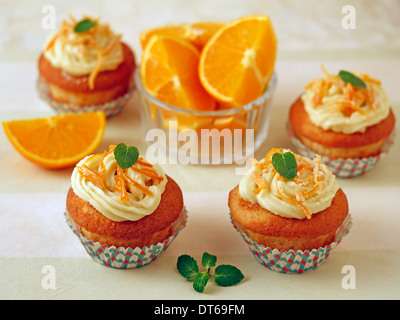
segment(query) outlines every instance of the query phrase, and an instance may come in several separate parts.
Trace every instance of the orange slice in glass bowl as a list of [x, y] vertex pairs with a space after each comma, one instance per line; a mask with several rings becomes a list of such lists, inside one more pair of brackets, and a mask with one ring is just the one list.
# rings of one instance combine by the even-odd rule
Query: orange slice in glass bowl
[[219, 117], [215, 119], [213, 124], [214, 128], [216, 128], [221, 131], [225, 129], [228, 129], [232, 131], [232, 132], [237, 129], [244, 130], [246, 129], [246, 114], [241, 114], [243, 115], [238, 114], [240, 115], [236, 115], [224, 117]]
[[151, 95], [164, 102], [173, 106], [191, 110], [197, 110], [210, 111], [215, 109], [216, 105], [216, 101], [207, 92], [202, 86], [198, 76], [199, 51], [192, 45], [188, 42], [175, 37], [154, 35], [150, 40], [143, 53], [140, 68], [140, 74], [143, 85]]
[[199, 74], [201, 82], [206, 90], [216, 99], [226, 107], [236, 107], [244, 105], [254, 100], [263, 93], [273, 73], [276, 57], [277, 40], [269, 17], [265, 15], [252, 15], [237, 19], [221, 27], [210, 39], [202, 50], [199, 65]]
[[163, 114], [164, 118], [163, 119], [164, 126], [169, 129], [176, 128], [178, 132], [187, 129], [191, 129], [200, 132], [201, 129], [207, 128], [212, 125], [213, 121], [213, 117], [205, 116], [201, 116], [181, 113], [173, 112], [165, 112], [164, 110]]
[[171, 36], [176, 37], [189, 42], [193, 45], [198, 49], [201, 50], [214, 33], [221, 28], [225, 24], [217, 22], [195, 22], [197, 23], [192, 23], [172, 25], [168, 25], [154, 28], [143, 31], [140, 35], [140, 42], [143, 49], [144, 49], [152, 36], [157, 35]]
[[9, 140], [18, 152], [27, 159], [43, 167], [53, 169], [65, 168], [74, 165], [86, 156], [92, 154], [99, 145], [102, 140], [104, 134], [106, 123], [106, 119], [103, 111], [77, 114], [64, 114], [43, 118], [24, 120], [18, 120], [3, 122], [3, 128]]

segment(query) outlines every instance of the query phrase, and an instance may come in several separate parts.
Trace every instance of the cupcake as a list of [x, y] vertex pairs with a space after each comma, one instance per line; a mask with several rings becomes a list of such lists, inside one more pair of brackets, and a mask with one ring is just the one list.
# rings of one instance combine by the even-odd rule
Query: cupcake
[[156, 164], [151, 164], [136, 152], [136, 158], [130, 163], [121, 163], [118, 152], [122, 149], [127, 155], [132, 147], [127, 147], [121, 144], [116, 147], [111, 145], [109, 150], [101, 154], [92, 155], [84, 158], [74, 168], [71, 179], [71, 186], [68, 192], [66, 203], [66, 215], [71, 227], [81, 240], [90, 255], [98, 262], [120, 268], [133, 268], [149, 263], [167, 248], [169, 244], [176, 236], [181, 228], [185, 226], [186, 216], [181, 189], [173, 179], [164, 173], [161, 167]]
[[127, 44], [121, 41], [122, 35], [114, 33], [108, 23], [101, 23], [99, 19], [84, 17], [81, 21], [77, 21], [71, 16], [70, 21], [64, 20], [59, 30], [51, 34], [44, 50], [40, 56], [38, 63], [38, 67], [41, 80], [47, 85], [49, 95], [52, 101], [81, 107], [85, 106], [102, 105], [126, 94], [130, 89], [134, 70], [136, 66], [134, 53]]
[[228, 204], [230, 209], [232, 222], [235, 227], [242, 235], [258, 260], [268, 268], [282, 272], [302, 272], [316, 267], [325, 260], [331, 250], [340, 240], [342, 233], [338, 235], [338, 230], [342, 231], [349, 227], [348, 222], [350, 218], [347, 197], [339, 186], [335, 176], [330, 171], [321, 161], [320, 156], [310, 159], [293, 153], [289, 150], [272, 149], [262, 161], [253, 161], [253, 166], [240, 182], [229, 194]]
[[[392, 141], [395, 123], [394, 115], [386, 92], [383, 88], [380, 81], [360, 72], [354, 72], [340, 71], [338, 75], [330, 74], [322, 67], [324, 74], [323, 78], [314, 79], [305, 87], [305, 91], [291, 106], [289, 114], [289, 126], [291, 135], [301, 154], [309, 156], [319, 154], [324, 157], [323, 162], [327, 164], [335, 159], [341, 159], [343, 163], [347, 161], [350, 170], [349, 174], [364, 173], [373, 167], [372, 166], [360, 171], [356, 166], [360, 163], [365, 166], [360, 159], [366, 159], [370, 165], [371, 160], [385, 154]], [[331, 167], [335, 174], [340, 175], [336, 166]], [[372, 161], [374, 165], [378, 161]]]

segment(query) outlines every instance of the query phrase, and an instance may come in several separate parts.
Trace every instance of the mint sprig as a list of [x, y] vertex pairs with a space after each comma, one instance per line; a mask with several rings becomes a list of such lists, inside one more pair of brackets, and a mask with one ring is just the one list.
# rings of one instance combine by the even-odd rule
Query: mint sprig
[[205, 270], [204, 272], [198, 273], [195, 278], [193, 283], [193, 287], [197, 292], [202, 293], [204, 290], [207, 284], [210, 277], [210, 276]]
[[239, 283], [244, 277], [241, 271], [236, 267], [229, 265], [220, 265], [215, 268], [214, 274], [211, 273], [211, 269], [216, 266], [217, 257], [206, 252], [204, 252], [202, 258], [201, 263], [205, 270], [199, 271], [197, 261], [192, 257], [186, 254], [178, 257], [177, 264], [178, 272], [189, 281], [193, 281], [193, 289], [201, 294], [204, 290], [210, 278], [213, 277], [215, 282], [218, 286], [233, 286]]
[[243, 277], [243, 275], [239, 269], [234, 266], [228, 265], [221, 265], [217, 267], [216, 267], [214, 276], [215, 278], [215, 283], [216, 283], [220, 286], [230, 286], [235, 285], [239, 278], [239, 282]]
[[207, 269], [209, 269], [215, 266], [217, 258], [215, 255], [208, 254], [207, 252], [204, 252], [202, 258], [202, 265]]
[[97, 22], [87, 19], [83, 19], [76, 24], [74, 28], [74, 32], [78, 33], [82, 33], [87, 31], [91, 29], [92, 28], [97, 25]]
[[123, 143], [119, 143], [114, 150], [114, 154], [117, 164], [122, 168], [120, 169], [125, 169], [129, 168], [135, 164], [139, 157], [139, 152], [137, 148], [133, 146], [128, 146]]
[[276, 171], [283, 177], [288, 180], [291, 180], [295, 178], [297, 174], [297, 162], [295, 157], [293, 153], [291, 152], [282, 152], [278, 153], [274, 153], [272, 156], [272, 164]]
[[339, 71], [338, 75], [345, 83], [349, 83], [353, 85], [354, 86], [362, 88], [366, 88], [366, 85], [364, 81], [352, 73], [347, 71], [342, 70], [340, 71]]
[[189, 281], [190, 281], [194, 280], [199, 270], [196, 260], [192, 257], [188, 255], [181, 255], [178, 259], [177, 268], [180, 274]]

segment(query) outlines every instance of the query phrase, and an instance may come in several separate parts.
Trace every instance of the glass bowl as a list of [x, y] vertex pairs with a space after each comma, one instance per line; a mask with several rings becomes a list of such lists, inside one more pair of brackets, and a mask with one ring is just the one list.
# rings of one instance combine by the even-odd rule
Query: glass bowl
[[245, 105], [236, 108], [207, 111], [188, 110], [168, 104], [154, 97], [142, 84], [139, 68], [135, 71], [135, 82], [137, 89], [140, 107], [140, 114], [145, 137], [150, 146], [145, 154], [147, 158], [160, 163], [205, 164], [242, 164], [248, 159], [254, 157], [255, 152], [267, 139], [272, 98], [276, 88], [277, 77], [274, 72], [265, 89], [264, 93], [255, 100]]

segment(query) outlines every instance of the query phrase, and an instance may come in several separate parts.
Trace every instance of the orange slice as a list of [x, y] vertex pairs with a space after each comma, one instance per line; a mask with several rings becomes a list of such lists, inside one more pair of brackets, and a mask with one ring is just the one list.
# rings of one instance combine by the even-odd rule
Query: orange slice
[[142, 59], [140, 69], [141, 76], [144, 87], [154, 96], [162, 101], [177, 107], [194, 110], [213, 110], [216, 106], [216, 102], [205, 90], [202, 86], [199, 79], [198, 72], [199, 53], [197, 49], [188, 42], [180, 39], [168, 36], [156, 36], [151, 38], [142, 55]]
[[143, 31], [140, 35], [140, 42], [143, 49], [144, 49], [152, 36], [157, 35], [171, 36], [179, 38], [188, 41], [192, 44], [198, 49], [201, 50], [212, 35], [224, 25], [223, 23], [213, 22], [195, 22], [197, 23], [186, 24], [172, 25], [168, 25], [150, 29]]
[[186, 129], [190, 129], [198, 131], [204, 128], [207, 128], [213, 124], [213, 118], [208, 116], [200, 116], [187, 114], [187, 115], [179, 113], [173, 112], [168, 113], [164, 112], [164, 116], [163, 121], [165, 127], [171, 129], [175, 129], [179, 132]]
[[216, 32], [207, 43], [202, 51], [199, 66], [199, 73], [200, 79], [205, 89], [220, 102], [226, 106], [235, 107], [246, 104], [254, 100], [263, 93], [269, 81], [274, 70], [276, 55], [276, 37], [269, 17], [265, 15], [252, 15], [237, 19], [225, 25]]
[[246, 114], [244, 114], [239, 117], [239, 115], [224, 117], [220, 117], [215, 119], [214, 123], [214, 127], [221, 131], [225, 129], [228, 129], [232, 131], [232, 134], [235, 129], [245, 130], [246, 128]]
[[3, 127], [8, 138], [11, 143], [19, 153], [27, 159], [43, 167], [55, 169], [68, 167], [75, 164], [84, 157], [93, 153], [100, 143], [104, 135], [106, 120], [103, 111], [78, 114], [66, 114], [37, 119], [3, 122]]

